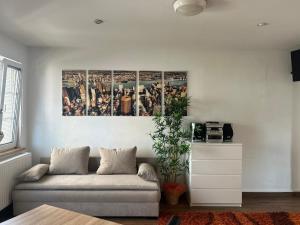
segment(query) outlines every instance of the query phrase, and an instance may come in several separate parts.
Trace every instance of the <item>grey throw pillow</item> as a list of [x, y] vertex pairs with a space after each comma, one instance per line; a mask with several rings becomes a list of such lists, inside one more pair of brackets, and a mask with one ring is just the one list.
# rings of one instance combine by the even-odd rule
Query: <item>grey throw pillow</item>
[[135, 146], [134, 148], [128, 149], [107, 149], [101, 148], [100, 151], [100, 155], [101, 159], [100, 161], [100, 165], [97, 171], [97, 174], [105, 175], [112, 174], [135, 174], [137, 173], [136, 164], [136, 153], [137, 149]]
[[88, 166], [90, 149], [87, 145], [87, 147], [69, 148], [54, 148], [52, 151], [50, 161], [49, 174], [88, 174]]
[[141, 163], [138, 168], [138, 176], [144, 179], [144, 180], [156, 182], [158, 181], [158, 178], [155, 170], [152, 165], [151, 165], [148, 163]]
[[32, 182], [40, 180], [44, 175], [48, 172], [49, 166], [48, 164], [38, 164], [36, 165], [24, 172], [16, 178], [19, 179], [17, 180], [24, 182]]

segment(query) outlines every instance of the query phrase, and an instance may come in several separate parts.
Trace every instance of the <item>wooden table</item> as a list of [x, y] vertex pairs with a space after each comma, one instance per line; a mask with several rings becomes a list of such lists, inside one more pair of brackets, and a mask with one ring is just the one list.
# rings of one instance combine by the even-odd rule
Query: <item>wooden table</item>
[[20, 215], [0, 224], [3, 225], [121, 225], [116, 223], [93, 217], [68, 210], [62, 209], [47, 205], [43, 205], [39, 207]]

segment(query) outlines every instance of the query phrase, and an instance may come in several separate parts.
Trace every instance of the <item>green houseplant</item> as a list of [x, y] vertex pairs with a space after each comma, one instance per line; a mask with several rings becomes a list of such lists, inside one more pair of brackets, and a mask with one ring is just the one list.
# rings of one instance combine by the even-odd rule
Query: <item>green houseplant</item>
[[155, 124], [155, 131], [151, 135], [153, 142], [153, 148], [156, 154], [156, 161], [158, 162], [159, 170], [164, 182], [162, 188], [168, 203], [173, 205], [177, 204], [179, 198], [186, 190], [186, 185], [177, 182], [177, 178], [185, 174], [189, 166], [189, 162], [186, 157], [190, 150], [190, 133], [183, 128], [183, 118], [185, 115], [190, 101], [189, 97], [179, 97], [175, 98], [167, 99], [166, 104], [168, 111], [167, 115], [157, 114], [153, 120]]

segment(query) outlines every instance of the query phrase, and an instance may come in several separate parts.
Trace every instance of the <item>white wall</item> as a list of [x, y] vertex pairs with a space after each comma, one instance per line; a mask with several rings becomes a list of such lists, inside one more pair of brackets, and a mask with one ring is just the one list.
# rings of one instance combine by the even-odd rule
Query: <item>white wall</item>
[[244, 173], [243, 186], [245, 191], [290, 191], [291, 185], [292, 85], [290, 74], [290, 60], [288, 52], [280, 51], [211, 51], [192, 48], [154, 47], [149, 46], [141, 48], [137, 46], [126, 47], [108, 46], [100, 49], [60, 49], [32, 48], [29, 53], [31, 58], [27, 90], [28, 118], [29, 148], [32, 149], [35, 162], [42, 156], [49, 156], [52, 146], [67, 146], [89, 145], [93, 148], [98, 146], [115, 147], [125, 147], [138, 145], [138, 156], [154, 156], [151, 147], [151, 140], [148, 134], [153, 128], [152, 118], [136, 117], [61, 117], [61, 69], [106, 69], [161, 70], [185, 70], [189, 71], [188, 83], [189, 93], [192, 97], [189, 121], [219, 120], [232, 122], [235, 130], [235, 141], [244, 143]]
[[293, 85], [293, 116], [292, 145], [292, 189], [295, 191], [300, 192], [300, 140], [300, 101], [299, 103], [300, 95], [300, 82], [295, 82]]
[[[23, 69], [22, 73], [23, 79], [23, 86], [27, 85], [26, 84], [27, 68], [27, 47], [12, 39], [0, 33], [0, 56], [4, 56], [5, 57], [19, 62], [22, 63], [22, 67]], [[21, 128], [22, 126], [22, 132], [20, 136], [19, 145], [23, 147], [26, 147], [27, 133], [25, 132], [26, 126], [26, 120], [23, 118], [26, 118], [26, 105], [24, 104], [23, 105], [21, 114], [22, 120]], [[26, 96], [26, 91], [23, 87], [23, 90], [22, 103], [24, 103], [24, 99], [25, 94]]]
[[12, 59], [19, 62], [24, 63], [26, 62], [27, 50], [27, 48], [23, 45], [16, 41], [0, 33], [0, 55], [4, 56], [4, 57]]

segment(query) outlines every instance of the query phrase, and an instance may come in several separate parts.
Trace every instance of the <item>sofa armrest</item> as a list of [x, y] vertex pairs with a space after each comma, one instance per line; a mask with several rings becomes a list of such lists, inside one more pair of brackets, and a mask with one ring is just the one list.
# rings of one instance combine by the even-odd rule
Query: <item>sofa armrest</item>
[[154, 168], [151, 164], [147, 163], [141, 163], [140, 165], [139, 163], [138, 169], [138, 173], [137, 175], [143, 179], [149, 181], [158, 182], [159, 180], [156, 172]]

